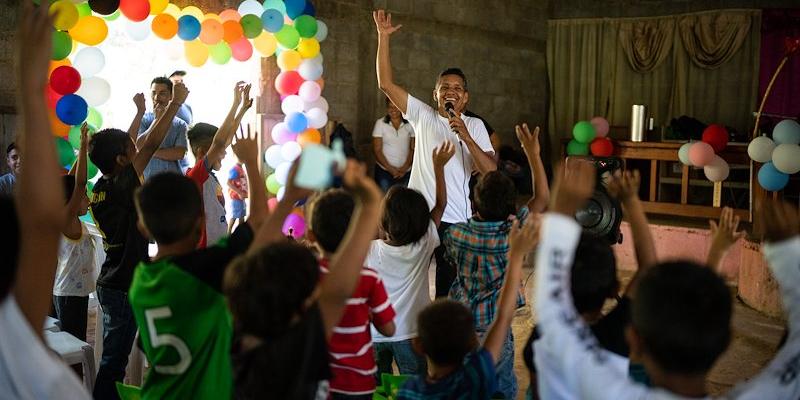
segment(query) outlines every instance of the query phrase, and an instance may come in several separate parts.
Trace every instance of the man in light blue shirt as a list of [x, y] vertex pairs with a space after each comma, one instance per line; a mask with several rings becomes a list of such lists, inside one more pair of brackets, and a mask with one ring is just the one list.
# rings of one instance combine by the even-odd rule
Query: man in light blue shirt
[[16, 176], [19, 172], [21, 164], [20, 155], [16, 146], [13, 142], [7, 147], [7, 163], [11, 172], [4, 175], [0, 176], [0, 195], [12, 197], [14, 188], [16, 181]]
[[[176, 116], [172, 122], [169, 132], [144, 171], [145, 180], [156, 174], [169, 171], [182, 174], [180, 162], [184, 157], [187, 149], [187, 139], [186, 135], [188, 128], [187, 123]], [[140, 126], [137, 144], [142, 143], [153, 123], [164, 111], [171, 98], [173, 82], [165, 77], [156, 77], [151, 83], [151, 96], [153, 103], [153, 111], [145, 113]]]

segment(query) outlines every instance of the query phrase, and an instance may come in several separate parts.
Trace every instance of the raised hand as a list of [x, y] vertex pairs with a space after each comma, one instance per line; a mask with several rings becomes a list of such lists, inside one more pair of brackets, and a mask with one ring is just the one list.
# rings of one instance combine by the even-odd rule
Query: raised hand
[[247, 110], [251, 107], [253, 103], [253, 99], [250, 97], [250, 93], [252, 85], [253, 84], [246, 84], [242, 89], [242, 107], [241, 112], [243, 112]]
[[21, 98], [34, 97], [41, 94], [47, 85], [52, 43], [52, 24], [53, 16], [48, 13], [49, 2], [44, 0], [36, 7], [31, 1], [26, 0], [22, 2], [22, 14], [18, 24], [16, 54], [15, 58], [20, 86], [20, 92], [29, 94]]
[[366, 166], [362, 163], [352, 160], [348, 160], [343, 177], [344, 186], [354, 194], [359, 199], [364, 202], [378, 202], [382, 196], [382, 190], [375, 184], [374, 180], [367, 176], [366, 171]]
[[245, 85], [244, 81], [239, 81], [235, 84], [234, 89], [234, 95], [233, 102], [234, 106], [237, 106], [241, 104], [242, 100], [243, 92], [243, 88]]
[[189, 90], [182, 82], [178, 82], [173, 85], [173, 90], [172, 103], [178, 105], [182, 105], [186, 100], [189, 94]]
[[402, 24], [396, 26], [392, 26], [391, 19], [391, 14], [387, 13], [383, 10], [377, 10], [373, 12], [373, 18], [375, 22], [377, 30], [379, 35], [390, 35], [398, 30], [402, 27]]
[[765, 223], [765, 228], [764, 236], [765, 240], [772, 242], [779, 242], [791, 238], [800, 234], [800, 215], [795, 207], [788, 203], [780, 201], [774, 201], [766, 204], [763, 209], [763, 216]]
[[609, 181], [607, 186], [608, 192], [622, 202], [637, 198], [640, 185], [640, 174], [638, 170], [634, 170], [632, 171], [616, 172]]
[[537, 246], [539, 239], [539, 230], [541, 221], [539, 214], [530, 214], [523, 224], [518, 220], [514, 219], [511, 231], [509, 235], [509, 253], [523, 256], [531, 252]]
[[255, 133], [251, 133], [250, 125], [248, 123], [246, 132], [241, 131], [236, 136], [236, 142], [234, 142], [232, 146], [234, 153], [244, 164], [253, 163], [257, 164], [259, 155], [258, 146]]
[[574, 216], [575, 212], [587, 202], [594, 192], [596, 179], [596, 171], [593, 163], [583, 160], [568, 158], [565, 163], [559, 166], [556, 170], [553, 194], [551, 197], [550, 210], [569, 216]]
[[541, 147], [539, 141], [540, 128], [537, 126], [532, 133], [531, 133], [526, 122], [521, 125], [516, 125], [515, 128], [516, 135], [519, 140], [526, 155], [531, 156], [538, 156], [541, 151]]
[[719, 248], [726, 249], [730, 247], [740, 239], [746, 237], [746, 231], [737, 231], [740, 221], [740, 217], [735, 215], [733, 209], [729, 207], [724, 207], [721, 213], [719, 223], [713, 220], [709, 220], [711, 234], [712, 236], [712, 246], [718, 246]]
[[132, 99], [137, 109], [137, 113], [143, 114], [146, 111], [145, 100], [143, 93], [138, 93], [134, 95], [133, 99]]
[[83, 122], [83, 123], [80, 128], [80, 147], [83, 148], [88, 148], [89, 140], [89, 131], [88, 126], [86, 122]]
[[439, 147], [435, 148], [432, 155], [434, 167], [443, 168], [447, 163], [451, 159], [455, 153], [455, 146], [452, 142], [448, 141], [444, 141]]

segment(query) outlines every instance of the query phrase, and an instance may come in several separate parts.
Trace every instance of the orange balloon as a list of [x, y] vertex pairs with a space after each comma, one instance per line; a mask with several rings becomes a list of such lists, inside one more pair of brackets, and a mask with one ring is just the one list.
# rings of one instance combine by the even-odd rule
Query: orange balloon
[[321, 135], [318, 129], [310, 128], [298, 135], [297, 139], [297, 143], [303, 146], [310, 144], [319, 144], [321, 140]]
[[208, 45], [213, 45], [218, 43], [224, 38], [225, 30], [222, 23], [216, 20], [212, 19], [207, 19], [202, 22], [201, 26], [201, 30], [199, 38], [202, 42]]
[[323, 78], [319, 78], [319, 79], [315, 81], [319, 86], [321, 91], [324, 90], [325, 84], [325, 82]]
[[61, 66], [70, 66], [72, 65], [69, 59], [67, 58], [62, 59], [64, 60], [55, 61], [51, 61], [49, 66], [48, 77], [52, 72], [53, 70]]
[[65, 124], [58, 118], [56, 114], [55, 109], [48, 109], [48, 114], [50, 125], [51, 131], [54, 136], [61, 137], [67, 136], [71, 127]]
[[231, 44], [235, 42], [243, 36], [243, 29], [240, 23], [236, 21], [228, 20], [223, 23], [224, 34], [223, 38], [227, 43]]
[[220, 19], [224, 22], [227, 21], [234, 21], [238, 22], [241, 18], [241, 17], [237, 10], [231, 9], [226, 9], [219, 14]]
[[173, 38], [177, 34], [178, 28], [178, 24], [176, 19], [172, 16], [165, 13], [163, 13], [156, 16], [152, 21], [151, 28], [155, 35], [162, 39], [167, 40]]

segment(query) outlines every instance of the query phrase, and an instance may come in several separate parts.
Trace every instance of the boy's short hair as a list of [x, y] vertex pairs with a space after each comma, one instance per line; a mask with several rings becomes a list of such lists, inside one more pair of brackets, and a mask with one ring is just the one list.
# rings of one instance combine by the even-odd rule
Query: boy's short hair
[[109, 174], [113, 172], [117, 163], [116, 157], [120, 155], [125, 155], [129, 146], [133, 145], [128, 133], [118, 129], [111, 128], [104, 129], [91, 136], [89, 144], [88, 154], [89, 158], [100, 170], [104, 174]]
[[200, 149], [208, 150], [218, 129], [216, 126], [206, 123], [201, 122], [194, 125], [188, 130], [187, 135], [188, 140], [193, 153], [197, 154]]
[[437, 79], [437, 88], [439, 81], [438, 79], [447, 75], [456, 75], [462, 78], [463, 84], [463, 90], [468, 91], [466, 74], [465, 76], [464, 72], [459, 68], [455, 67], [451, 67], [442, 71], [439, 75]]
[[237, 331], [257, 336], [266, 339], [278, 336], [288, 329], [294, 316], [304, 313], [307, 299], [311, 296], [319, 281], [320, 273], [317, 261], [309, 249], [294, 242], [285, 242], [267, 246], [259, 250], [254, 254], [240, 257], [233, 261], [225, 273], [223, 289], [235, 321]]
[[722, 278], [710, 269], [689, 261], [674, 261], [660, 264], [643, 273], [637, 287], [636, 298], [632, 305], [632, 324], [641, 339], [645, 350], [659, 367], [668, 373], [687, 374], [706, 373], [729, 345], [731, 337], [731, 325], [732, 304], [730, 292]]
[[75, 180], [76, 182], [75, 176], [71, 175], [63, 175], [62, 178], [64, 198], [65, 198], [65, 204], [71, 200], [75, 185]]
[[499, 171], [492, 171], [481, 176], [474, 189], [475, 193], [475, 208], [483, 221], [505, 221], [509, 216], [516, 213], [516, 190], [512, 180]]
[[18, 262], [20, 241], [20, 229], [13, 197], [0, 195], [0, 218], [3, 222], [4, 239], [0, 241], [0, 254], [3, 254], [4, 260], [0, 269], [0, 303], [2, 303], [10, 292], [15, 281], [15, 277], [18, 266]]
[[151, 82], [151, 86], [155, 84], [163, 84], [167, 86], [169, 91], [172, 92], [173, 88], [173, 83], [169, 78], [162, 76], [154, 78]]
[[202, 216], [202, 201], [198, 187], [192, 180], [182, 175], [171, 172], [165, 172], [153, 176], [142, 186], [136, 191], [135, 202], [140, 219], [158, 244], [172, 244], [190, 235], [197, 226], [199, 220]]
[[383, 209], [380, 223], [383, 231], [399, 246], [418, 242], [426, 233], [430, 224], [431, 214], [428, 208], [428, 204], [424, 197], [418, 191], [401, 186], [393, 186], [387, 193], [383, 202]]
[[347, 231], [355, 205], [353, 197], [347, 192], [341, 189], [333, 189], [325, 192], [318, 196], [311, 204], [311, 218], [309, 222], [311, 230], [321, 248], [328, 252], [335, 252]]
[[571, 271], [571, 291], [573, 302], [578, 313], [591, 312], [601, 310], [606, 299], [615, 295], [619, 287], [615, 256], [610, 246], [605, 242], [584, 233], [581, 238], [577, 247]]
[[7, 152], [6, 150], [7, 156], [14, 150], [17, 149], [15, 142], [11, 142], [7, 147]]
[[477, 341], [473, 317], [471, 311], [461, 303], [447, 299], [438, 299], [423, 309], [418, 316], [418, 327], [419, 339], [425, 354], [434, 362], [441, 365], [461, 365], [466, 354], [475, 349]]

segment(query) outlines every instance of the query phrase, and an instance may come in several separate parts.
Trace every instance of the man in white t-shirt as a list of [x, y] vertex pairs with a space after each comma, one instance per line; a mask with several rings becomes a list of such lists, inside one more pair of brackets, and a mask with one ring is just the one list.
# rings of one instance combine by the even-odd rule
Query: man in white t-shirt
[[[379, 87], [400, 110], [414, 128], [416, 140], [414, 158], [408, 187], [422, 192], [431, 208], [435, 201], [435, 179], [432, 161], [428, 155], [438, 146], [448, 140], [457, 144], [455, 157], [445, 168], [445, 182], [447, 190], [447, 203], [439, 230], [441, 235], [452, 223], [466, 222], [473, 214], [469, 196], [469, 180], [474, 169], [483, 174], [496, 170], [494, 151], [482, 120], [463, 115], [469, 100], [466, 77], [459, 68], [450, 68], [440, 73], [432, 94], [436, 104], [435, 109], [424, 102], [412, 96], [404, 88], [394, 83], [389, 50], [390, 35], [402, 26], [392, 26], [391, 15], [379, 10], [373, 13], [378, 34], [377, 73]], [[445, 262], [440, 249], [437, 253], [437, 297], [446, 296], [455, 275], [455, 269]]]

